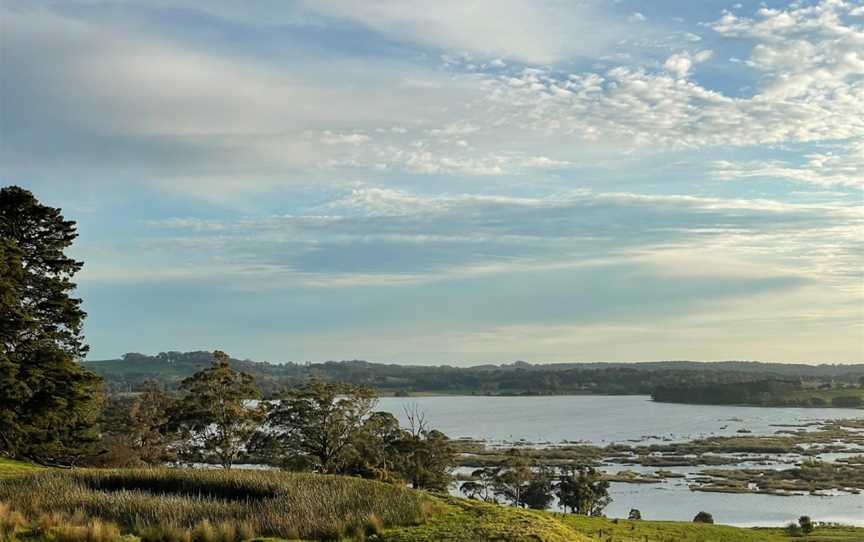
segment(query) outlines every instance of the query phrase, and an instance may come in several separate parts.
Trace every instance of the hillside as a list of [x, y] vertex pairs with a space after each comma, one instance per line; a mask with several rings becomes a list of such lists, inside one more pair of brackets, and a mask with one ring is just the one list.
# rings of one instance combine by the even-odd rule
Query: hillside
[[[26, 465], [2, 462], [0, 472], [19, 469], [14, 476], [0, 479], [0, 540], [42, 542], [57, 540], [139, 541], [171, 540], [239, 542], [263, 536], [273, 542], [291, 539], [314, 540], [365, 540], [383, 542], [491, 541], [506, 542], [584, 542], [593, 541], [646, 542], [778, 542], [791, 540], [782, 529], [744, 529], [725, 526], [677, 522], [618, 520], [525, 510], [452, 497], [443, 497], [367, 480], [318, 475], [269, 472], [162, 470], [138, 471], [70, 471], [25, 475]], [[812, 542], [851, 542], [864, 540], [864, 529], [822, 527], [807, 538]]]

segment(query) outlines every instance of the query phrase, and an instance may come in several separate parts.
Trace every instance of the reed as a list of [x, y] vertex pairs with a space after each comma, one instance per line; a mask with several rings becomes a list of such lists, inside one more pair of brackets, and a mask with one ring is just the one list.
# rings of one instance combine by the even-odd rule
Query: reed
[[[233, 542], [259, 536], [328, 540], [348, 535], [377, 531], [385, 527], [414, 525], [425, 521], [431, 511], [428, 499], [421, 493], [397, 486], [354, 478], [269, 471], [216, 471], [173, 469], [143, 470], [84, 470], [40, 473], [0, 482], [0, 501], [15, 504], [15, 509], [30, 520], [48, 522], [59, 515], [61, 521], [50, 529], [60, 537], [61, 528], [73, 515], [119, 527], [124, 532], [137, 534], [146, 542], [177, 540], [193, 542]], [[70, 542], [86, 530], [98, 531], [84, 521], [70, 520], [75, 529], [66, 529]], [[103, 542], [93, 533], [93, 542]]]

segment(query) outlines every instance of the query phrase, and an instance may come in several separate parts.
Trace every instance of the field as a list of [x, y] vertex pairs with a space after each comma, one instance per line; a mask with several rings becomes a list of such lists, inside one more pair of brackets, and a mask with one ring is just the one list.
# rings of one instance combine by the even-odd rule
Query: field
[[[557, 513], [524, 510], [450, 497], [443, 497], [376, 482], [352, 478], [274, 472], [175, 470], [87, 470], [34, 472], [38, 468], [4, 460], [0, 465], [0, 542], [110, 542], [121, 539], [130, 542], [217, 542], [307, 540], [362, 540], [384, 542], [490, 541], [509, 542], [777, 542], [791, 540], [782, 529], [749, 529], [678, 522], [635, 521], [594, 518]], [[864, 529], [820, 528], [805, 539], [811, 542], [864, 542]]]

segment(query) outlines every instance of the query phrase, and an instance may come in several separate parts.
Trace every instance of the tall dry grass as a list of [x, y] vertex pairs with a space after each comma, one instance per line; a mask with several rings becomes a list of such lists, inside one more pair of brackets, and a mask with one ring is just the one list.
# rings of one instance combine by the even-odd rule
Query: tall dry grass
[[[144, 542], [178, 541], [183, 542], [234, 542], [258, 536], [334, 540], [348, 536], [360, 538], [389, 526], [419, 524], [429, 515], [429, 501], [421, 494], [406, 488], [354, 478], [269, 471], [216, 471], [153, 469], [133, 470], [47, 472], [0, 482], [0, 501], [15, 503], [15, 509], [29, 518], [80, 515], [85, 519], [101, 522], [106, 530], [116, 524], [122, 531], [138, 534]], [[98, 529], [84, 521], [72, 521], [68, 541], [108, 542], [97, 536]], [[86, 527], [94, 538], [80, 538]]]

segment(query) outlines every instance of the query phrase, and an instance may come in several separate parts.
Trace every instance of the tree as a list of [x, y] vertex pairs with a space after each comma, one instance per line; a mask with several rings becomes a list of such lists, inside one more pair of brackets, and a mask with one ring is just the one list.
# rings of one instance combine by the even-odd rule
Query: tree
[[345, 464], [342, 470], [343, 474], [391, 482], [396, 482], [396, 467], [399, 455], [399, 444], [403, 438], [404, 434], [395, 416], [388, 412], [373, 412], [365, 421], [351, 446], [347, 447]]
[[298, 469], [309, 468], [318, 472], [334, 474], [345, 472], [356, 453], [355, 445], [360, 439], [377, 400], [376, 392], [367, 388], [339, 383], [330, 383], [314, 380], [300, 387], [284, 391], [279, 402], [272, 406], [268, 415], [267, 423], [272, 433], [269, 439], [269, 450], [286, 466]]
[[229, 363], [229, 356], [221, 351], [214, 351], [212, 366], [196, 373], [180, 384], [181, 398], [174, 406], [172, 413], [172, 424], [177, 430], [184, 447], [181, 451], [186, 458], [200, 459], [215, 458], [223, 468], [230, 469], [238, 455], [247, 449], [252, 438], [260, 428], [264, 416], [263, 408], [249, 405], [249, 400], [260, 399], [261, 394], [251, 375], [233, 370]]
[[146, 384], [143, 393], [134, 396], [122, 395], [109, 395], [105, 402], [100, 423], [102, 434], [101, 446], [102, 451], [96, 461], [97, 465], [120, 467], [133, 467], [145, 465], [158, 465], [175, 458], [170, 447], [170, 419], [174, 399], [153, 382]]
[[631, 509], [629, 513], [628, 518], [630, 520], [640, 520], [642, 519], [641, 512], [637, 509]]
[[594, 467], [569, 465], [562, 468], [559, 482], [556, 487], [556, 493], [560, 505], [572, 513], [590, 516], [601, 516], [603, 510], [612, 500], [608, 493], [609, 487], [609, 482], [602, 479], [602, 475]]
[[408, 421], [407, 430], [403, 431], [403, 437], [396, 445], [397, 461], [395, 462], [397, 471], [413, 488], [445, 492], [451, 480], [450, 469], [455, 461], [455, 453], [448, 438], [443, 432], [436, 430], [429, 425], [424, 413], [415, 406], [406, 409], [405, 414]]
[[709, 513], [704, 511], [699, 511], [701, 512], [697, 513], [692, 522], [698, 523], [713, 524], [714, 520], [713, 516]]
[[811, 518], [805, 515], [799, 518], [798, 522], [801, 529], [802, 533], [806, 536], [813, 532], [814, 528]]
[[532, 463], [529, 457], [521, 450], [513, 448], [507, 452], [504, 464], [496, 477], [495, 488], [496, 495], [500, 496], [515, 506], [520, 507], [525, 506], [524, 494], [535, 473], [531, 469]]
[[460, 489], [464, 494], [470, 498], [484, 500], [482, 501], [497, 503], [494, 490], [500, 467], [490, 466], [474, 470], [471, 474], [472, 479], [462, 483]]
[[59, 209], [43, 205], [27, 190], [13, 186], [0, 189], [0, 454], [30, 458], [44, 462], [73, 464], [89, 453], [98, 436], [96, 424], [101, 396], [101, 379], [77, 364], [89, 349], [83, 339], [82, 327], [85, 316], [80, 299], [71, 297], [76, 285], [71, 280], [84, 264], [66, 256], [64, 252], [77, 237], [75, 222], [64, 219]]
[[553, 484], [553, 475], [547, 467], [541, 467], [532, 473], [533, 475], [522, 494], [522, 501], [525, 506], [532, 509], [541, 510], [545, 510], [554, 499], [553, 494], [554, 489]]

